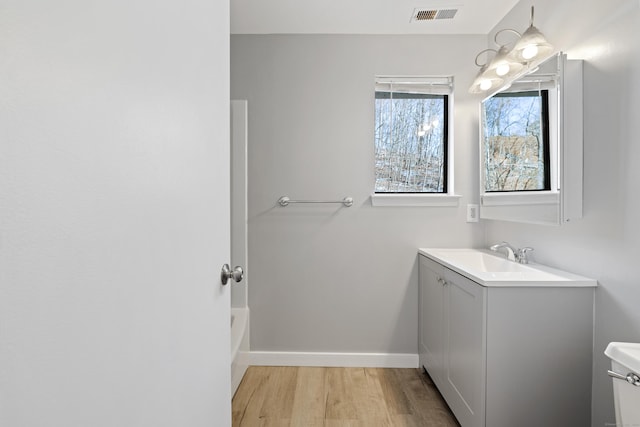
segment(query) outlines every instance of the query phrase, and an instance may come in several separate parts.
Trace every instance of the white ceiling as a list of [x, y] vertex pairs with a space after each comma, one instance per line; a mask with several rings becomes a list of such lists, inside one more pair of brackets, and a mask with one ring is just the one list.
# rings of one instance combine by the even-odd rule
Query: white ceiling
[[[231, 33], [236, 34], [487, 34], [519, 0], [326, 0], [231, 0]], [[416, 22], [410, 22], [415, 8], [428, 9], [459, 9], [454, 19], [444, 19]]]

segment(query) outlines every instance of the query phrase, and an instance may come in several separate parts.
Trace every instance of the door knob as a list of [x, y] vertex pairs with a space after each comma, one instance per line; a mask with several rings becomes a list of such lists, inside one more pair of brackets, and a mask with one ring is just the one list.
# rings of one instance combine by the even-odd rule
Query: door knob
[[229, 264], [223, 264], [221, 273], [220, 277], [222, 285], [227, 285], [228, 280], [232, 279], [236, 282], [240, 282], [243, 278], [243, 274], [244, 274], [243, 270], [240, 266], [236, 266], [232, 271], [230, 268]]

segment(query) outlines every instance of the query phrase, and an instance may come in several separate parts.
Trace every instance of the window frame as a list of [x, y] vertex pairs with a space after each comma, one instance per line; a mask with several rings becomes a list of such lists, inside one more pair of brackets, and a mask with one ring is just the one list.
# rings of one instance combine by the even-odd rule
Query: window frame
[[[375, 117], [375, 93], [379, 91], [378, 85], [391, 84], [403, 82], [419, 83], [424, 85], [435, 95], [445, 95], [445, 122], [443, 133], [446, 139], [444, 154], [443, 176], [445, 183], [442, 192], [375, 192], [375, 185], [376, 176], [374, 171], [373, 190], [371, 196], [372, 206], [458, 206], [461, 196], [454, 194], [454, 164], [453, 160], [454, 146], [453, 117], [454, 105], [453, 76], [387, 76], [377, 75], [374, 80], [375, 85], [372, 104]], [[374, 143], [371, 148], [375, 150]]]
[[[486, 101], [496, 98], [508, 98], [531, 97], [536, 96], [540, 101], [540, 134], [543, 146], [544, 182], [544, 188], [535, 189], [501, 190], [487, 190], [487, 176], [486, 172], [487, 164], [484, 151], [479, 153], [483, 159], [481, 166], [484, 170], [482, 183], [484, 194], [519, 193], [551, 192], [554, 188], [552, 176], [553, 165], [551, 153], [555, 146], [550, 135], [550, 127], [551, 123], [550, 112], [551, 107], [549, 89], [545, 88], [537, 90], [528, 89], [522, 90], [511, 90], [497, 93], [488, 98], [482, 103], [481, 114], [481, 120], [485, 122], [486, 128], [486, 111], [484, 107]], [[487, 144], [486, 135], [482, 134], [481, 138], [485, 139], [484, 144], [481, 143], [481, 149]]]

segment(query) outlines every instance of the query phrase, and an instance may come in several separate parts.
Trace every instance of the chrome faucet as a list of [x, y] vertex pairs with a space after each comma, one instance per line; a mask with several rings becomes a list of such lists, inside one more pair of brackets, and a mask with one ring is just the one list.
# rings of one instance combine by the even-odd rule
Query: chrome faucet
[[511, 245], [504, 241], [503, 242], [493, 245], [490, 248], [491, 251], [493, 251], [497, 252], [501, 249], [506, 249], [506, 253], [507, 259], [511, 260], [512, 261], [516, 261], [515, 254], [517, 250], [511, 246]]
[[531, 247], [527, 247], [520, 249], [516, 249], [506, 242], [503, 242], [493, 245], [490, 248], [491, 251], [497, 252], [501, 249], [506, 249], [506, 255], [507, 259], [523, 264], [529, 264], [528, 252], [535, 250]]

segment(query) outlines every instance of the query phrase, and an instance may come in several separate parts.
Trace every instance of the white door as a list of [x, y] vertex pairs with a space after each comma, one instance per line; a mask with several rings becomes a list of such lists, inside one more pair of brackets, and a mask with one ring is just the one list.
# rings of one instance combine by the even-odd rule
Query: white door
[[0, 111], [0, 426], [185, 427], [225, 427], [231, 425], [230, 384], [230, 285], [220, 285], [221, 266], [229, 261], [229, 1], [159, 0], [62, 1], [22, 0], [4, 2], [0, 13], [2, 97]]

